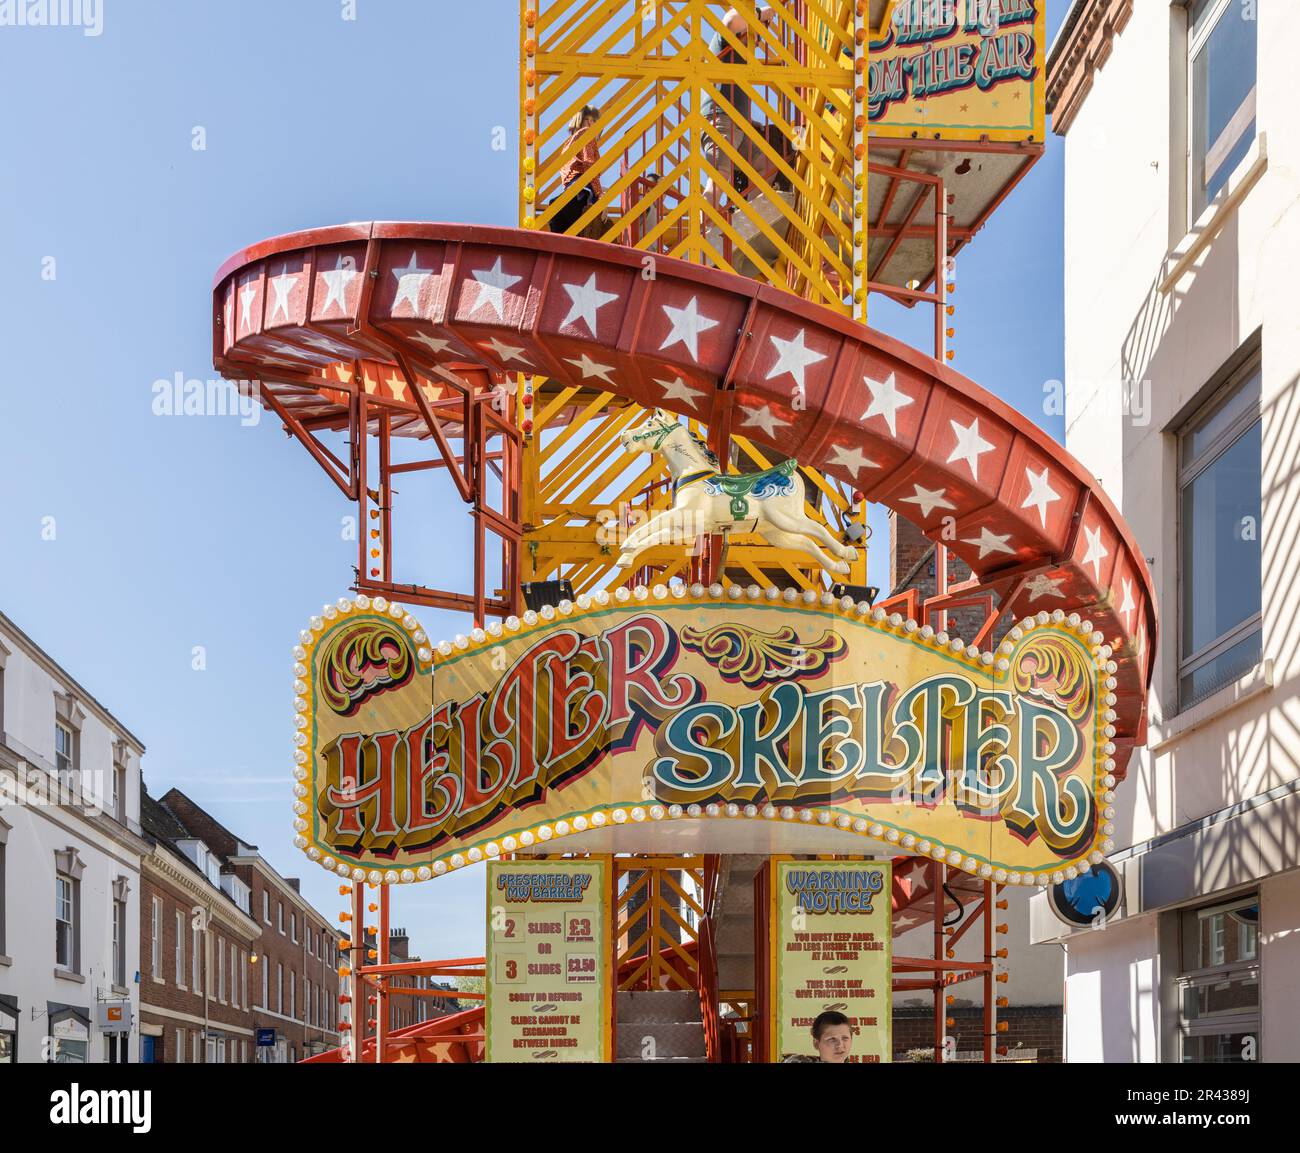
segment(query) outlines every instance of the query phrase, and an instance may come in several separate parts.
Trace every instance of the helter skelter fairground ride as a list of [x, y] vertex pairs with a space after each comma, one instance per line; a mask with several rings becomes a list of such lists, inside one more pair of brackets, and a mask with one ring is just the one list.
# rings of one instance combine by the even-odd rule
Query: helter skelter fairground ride
[[[1091, 475], [1031, 421], [951, 369], [952, 261], [1041, 153], [1044, 125], [1042, 2], [775, 0], [770, 11], [698, 0], [523, 0], [520, 23], [520, 228], [384, 222], [319, 229], [255, 244], [222, 267], [214, 287], [214, 363], [231, 380], [261, 380], [260, 397], [354, 505], [363, 530], [351, 593], [312, 618], [295, 651], [295, 844], [344, 882], [343, 1047], [315, 1061], [768, 1060], [812, 1052], [809, 1023], [825, 1010], [848, 1018], [855, 1060], [890, 1060], [892, 995], [932, 994], [934, 1060], [953, 1056], [948, 1006], [957, 994], [984, 1007], [977, 1053], [995, 1059], [1006, 974], [998, 911], [1027, 886], [1072, 885], [1105, 860], [1115, 789], [1145, 731], [1145, 700], [1157, 629], [1148, 570], [1125, 525]], [[394, 964], [386, 951], [393, 888], [476, 866], [487, 870], [486, 957]], [[434, 479], [469, 512], [472, 583], [453, 591], [395, 567], [395, 528], [435, 522], [431, 506], [397, 509], [415, 474]], [[867, 501], [912, 521], [937, 545], [936, 594], [876, 597], [864, 584]], [[870, 295], [934, 309], [934, 348], [926, 355], [865, 326]], [[395, 1029], [395, 1007], [441, 995], [418, 977], [481, 976], [478, 1007]], [[465, 634], [437, 644], [415, 618], [421, 606], [466, 614]], [[601, 108], [597, 123], [572, 134], [566, 126], [589, 104]]]

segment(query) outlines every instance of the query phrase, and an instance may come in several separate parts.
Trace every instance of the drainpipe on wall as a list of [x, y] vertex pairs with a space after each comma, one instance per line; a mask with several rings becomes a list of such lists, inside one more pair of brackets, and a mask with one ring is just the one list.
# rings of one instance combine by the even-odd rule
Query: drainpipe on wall
[[209, 1019], [209, 1003], [211, 995], [211, 972], [212, 952], [211, 929], [210, 925], [211, 917], [211, 911], [209, 906], [201, 906], [203, 917], [204, 949], [204, 995], [203, 999], [204, 1015], [204, 1032], [203, 1063], [208, 1063]]

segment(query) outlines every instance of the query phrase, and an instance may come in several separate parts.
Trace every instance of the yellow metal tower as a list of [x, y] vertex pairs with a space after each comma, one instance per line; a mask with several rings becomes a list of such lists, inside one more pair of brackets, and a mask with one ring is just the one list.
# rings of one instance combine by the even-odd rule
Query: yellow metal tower
[[[864, 0], [775, 0], [769, 8], [749, 0], [521, 0], [520, 223], [643, 249], [652, 276], [654, 255], [672, 256], [739, 273], [865, 320], [866, 64], [871, 8]], [[575, 593], [646, 576], [614, 569], [619, 536], [671, 502], [666, 472], [656, 460], [624, 454], [617, 435], [643, 415], [603, 392], [521, 377], [526, 442], [521, 480], [524, 539], [523, 580], [570, 579]], [[760, 537], [734, 535], [723, 553], [720, 540], [702, 541], [691, 557], [679, 545], [649, 551], [647, 563], [659, 580], [722, 574], [740, 582], [814, 587], [822, 580], [801, 555], [770, 547]], [[803, 470], [810, 514], [860, 547], [849, 583], [865, 584], [865, 504], [851, 491], [811, 470]], [[750, 472], [778, 462], [742, 436], [719, 444], [716, 429], [713, 444], [732, 471]], [[595, 122], [582, 116], [589, 107], [600, 110]]]

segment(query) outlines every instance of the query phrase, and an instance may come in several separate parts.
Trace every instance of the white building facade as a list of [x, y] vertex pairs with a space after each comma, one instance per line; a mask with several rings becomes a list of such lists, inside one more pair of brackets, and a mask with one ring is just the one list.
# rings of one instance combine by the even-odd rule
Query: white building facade
[[1153, 675], [1147, 747], [1134, 755], [1116, 802], [1113, 863], [1121, 875], [1121, 907], [1099, 927], [1070, 932], [1034, 897], [1033, 938], [1064, 944], [1067, 1061], [1300, 1061], [1300, 635], [1297, 624], [1300, 546], [1300, 313], [1294, 290], [1295, 258], [1300, 251], [1300, 124], [1295, 115], [1297, 76], [1290, 49], [1300, 41], [1300, 3], [1274, 0], [1074, 0], [1049, 58], [1048, 99], [1055, 131], [1065, 139], [1066, 444], [1102, 480], [1148, 557], [1158, 593], [1161, 633]]
[[0, 1061], [79, 1063], [138, 1059], [140, 863], [147, 848], [139, 826], [140, 761], [144, 745], [4, 615], [0, 613]]

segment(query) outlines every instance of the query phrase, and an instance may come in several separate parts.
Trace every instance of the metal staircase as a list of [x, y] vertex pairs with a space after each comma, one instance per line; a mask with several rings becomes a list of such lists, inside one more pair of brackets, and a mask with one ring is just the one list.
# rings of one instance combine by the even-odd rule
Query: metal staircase
[[617, 1042], [616, 1063], [639, 1063], [666, 1062], [678, 1064], [707, 1062], [705, 1036], [699, 993], [694, 990], [643, 990], [617, 992]]
[[731, 854], [724, 856], [714, 913], [717, 954], [718, 986], [722, 1000], [729, 1000], [729, 994], [753, 995], [755, 977], [754, 954], [754, 876], [765, 860], [764, 856]]

